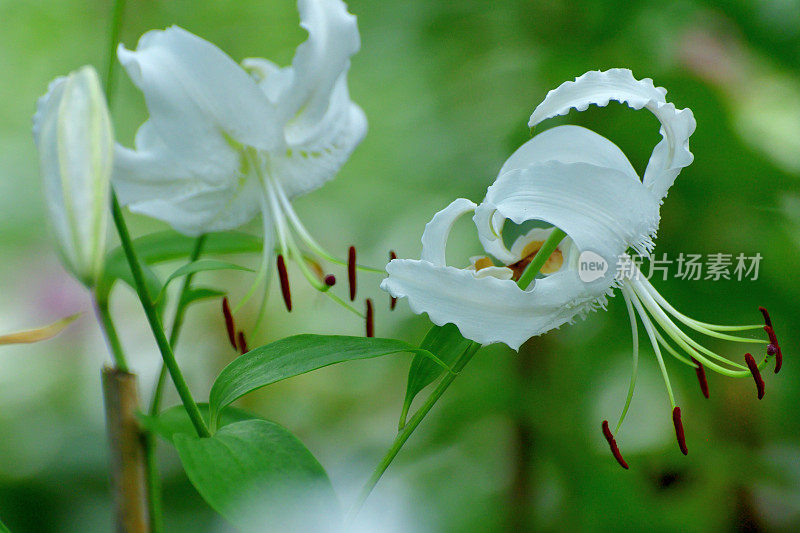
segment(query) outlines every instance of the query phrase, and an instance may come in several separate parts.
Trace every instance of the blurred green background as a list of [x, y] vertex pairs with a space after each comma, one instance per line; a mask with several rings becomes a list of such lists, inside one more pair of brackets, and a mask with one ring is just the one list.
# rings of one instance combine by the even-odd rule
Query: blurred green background
[[[667, 361], [684, 421], [690, 454], [683, 458], [675, 442], [668, 401], [650, 348], [643, 349], [637, 393], [618, 441], [632, 469], [624, 472], [614, 462], [599, 431], [602, 418], [615, 421], [624, 400], [630, 365], [630, 332], [622, 299], [613, 298], [609, 310], [525, 344], [519, 355], [499, 346], [482, 350], [412, 438], [369, 501], [361, 520], [362, 531], [479, 532], [518, 530], [795, 531], [800, 528], [800, 367], [797, 363], [800, 223], [800, 7], [798, 0], [662, 1], [514, 1], [350, 0], [349, 9], [358, 16], [363, 48], [354, 58], [349, 78], [352, 98], [366, 110], [371, 131], [336, 180], [295, 203], [305, 223], [327, 248], [344, 255], [347, 245], [357, 244], [362, 262], [382, 267], [391, 248], [402, 257], [419, 257], [421, 231], [434, 212], [461, 195], [478, 202], [505, 159], [528, 137], [527, 118], [549, 89], [588, 70], [623, 66], [669, 90], [668, 100], [693, 110], [699, 127], [690, 140], [696, 162], [682, 172], [664, 204], [656, 253], [762, 253], [761, 271], [757, 281], [655, 281], [670, 303], [696, 319], [718, 323], [759, 323], [758, 305], [769, 307], [787, 360], [780, 376], [767, 371], [767, 397], [758, 402], [752, 381], [709, 376], [711, 400], [702, 399], [692, 370]], [[0, 355], [0, 516], [13, 531], [107, 531], [112, 519], [98, 373], [108, 358], [85, 291], [59, 267], [46, 224], [30, 124], [35, 102], [52, 78], [89, 63], [103, 69], [111, 1], [0, 0], [0, 333], [37, 325], [78, 310], [86, 312], [79, 324], [46, 345], [1, 348]], [[337, 366], [271, 386], [243, 400], [242, 405], [292, 429], [324, 464], [346, 505], [392, 440], [405, 387], [408, 355]], [[304, 36], [291, 0], [130, 0], [121, 39], [130, 48], [146, 30], [177, 24], [219, 45], [236, 60], [261, 55], [286, 65]], [[197, 398], [205, 398], [214, 375], [235, 356], [227, 343], [217, 301], [192, 308], [178, 353]], [[364, 324], [299, 282], [294, 284], [295, 312], [287, 314], [273, 286], [266, 330], [251, 345], [302, 332], [361, 334]], [[549, 121], [542, 128], [565, 122], [588, 126], [618, 143], [641, 173], [659, 136], [656, 118], [615, 104]], [[173, 451], [160, 447], [169, 531], [228, 531], [187, 482]], [[146, 402], [160, 361], [133, 292], [120, 286], [111, 303]], [[378, 335], [419, 341], [429, 326], [426, 318], [412, 315], [403, 301], [391, 315], [377, 275], [361, 274], [359, 296], [376, 298]], [[128, 146], [146, 113], [141, 96], [121, 71], [113, 111], [117, 138]], [[467, 219], [458, 226], [448, 252], [453, 264], [463, 265], [479, 248]], [[201, 277], [230, 291], [236, 301], [251, 281], [239, 273]], [[740, 361], [742, 346], [710, 341], [707, 346]], [[152, 221], [131, 217], [137, 235], [163, 227]], [[250, 325], [255, 309], [248, 308], [238, 320]], [[178, 402], [170, 388], [167, 405]]]

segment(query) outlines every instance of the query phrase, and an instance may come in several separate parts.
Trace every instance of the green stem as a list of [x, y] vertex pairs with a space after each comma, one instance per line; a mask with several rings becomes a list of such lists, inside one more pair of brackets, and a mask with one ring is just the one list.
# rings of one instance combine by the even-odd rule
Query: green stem
[[126, 4], [125, 0], [115, 0], [113, 8], [111, 30], [107, 52], [107, 65], [105, 83], [104, 89], [107, 102], [110, 109], [116, 72], [115, 66], [116, 48], [119, 42], [119, 37], [122, 25], [123, 16]]
[[97, 315], [115, 365], [116, 369], [128, 373], [129, 371], [123, 348], [119, 339], [115, 325], [110, 314], [108, 302], [104, 299], [98, 300], [95, 293], [95, 307]]
[[454, 363], [451, 371], [447, 373], [434, 391], [420, 408], [411, 418], [397, 436], [391, 447], [375, 469], [367, 482], [360, 492], [358, 497], [348, 514], [348, 523], [352, 523], [368, 497], [382, 476], [408, 439], [429, 412], [462, 370], [480, 348], [479, 344], [473, 342]]
[[160, 476], [156, 454], [157, 448], [157, 437], [152, 431], [144, 431], [143, 435], [145, 443], [144, 447], [146, 472], [148, 487], [148, 507], [150, 526], [152, 533], [159, 533], [164, 531], [163, 518], [162, 489]]
[[[478, 343], [473, 342], [454, 363], [451, 372], [447, 373], [434, 391], [398, 434], [389, 450], [375, 469], [367, 482], [360, 492], [356, 501], [348, 513], [347, 520], [349, 524], [354, 520], [368, 497], [382, 476], [410, 436], [443, 394], [474, 355], [481, 347]], [[552, 232], [525, 270], [517, 283], [520, 288], [526, 289], [540, 271], [544, 264], [566, 235], [563, 231], [555, 227]]]
[[566, 237], [566, 233], [558, 228], [554, 228], [553, 230], [536, 254], [531, 262], [526, 268], [516, 284], [524, 291], [529, 286], [561, 241]]
[[[133, 246], [131, 238], [116, 195], [112, 189], [111, 198], [111, 207], [113, 220], [120, 238], [121, 244], [135, 281], [135, 287], [165, 364], [168, 369], [185, 408], [200, 437], [210, 437], [209, 431], [191, 394], [169, 344], [152, 298], [147, 290], [142, 269]], [[114, 51], [117, 45], [121, 28], [125, 4], [125, 0], [115, 0], [108, 51], [108, 63], [105, 87], [106, 98], [110, 108], [115, 71]]]
[[[173, 320], [169, 338], [169, 343], [174, 350], [177, 344], [185, 317], [186, 305], [186, 297], [188, 292], [191, 287], [191, 283], [195, 273], [189, 273], [184, 279], [179, 294], [177, 306]], [[167, 374], [167, 370], [166, 365], [162, 364], [151, 402], [149, 413], [152, 416], [156, 416], [160, 410], [160, 406], [163, 395], [163, 389]], [[201, 254], [206, 240], [206, 235], [201, 235], [197, 239], [189, 257], [189, 263], [197, 261]]]
[[155, 306], [152, 298], [147, 289], [142, 269], [132, 243], [121, 208], [115, 193], [112, 192], [112, 216], [128, 263], [131, 269], [135, 283], [135, 288], [140, 300], [152, 332], [154, 336], [163, 360], [168, 370], [183, 404], [197, 432], [200, 437], [209, 437], [210, 433], [178, 365]]

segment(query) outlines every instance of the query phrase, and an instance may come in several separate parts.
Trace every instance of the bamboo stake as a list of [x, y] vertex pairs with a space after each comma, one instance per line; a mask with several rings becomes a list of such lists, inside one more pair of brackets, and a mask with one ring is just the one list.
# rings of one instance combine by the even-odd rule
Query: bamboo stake
[[107, 428], [110, 450], [111, 481], [114, 498], [116, 529], [117, 533], [147, 533], [149, 529], [149, 521], [147, 499], [146, 468], [144, 450], [145, 442], [137, 420], [138, 404], [137, 382], [136, 375], [107, 367], [102, 370], [102, 378]]

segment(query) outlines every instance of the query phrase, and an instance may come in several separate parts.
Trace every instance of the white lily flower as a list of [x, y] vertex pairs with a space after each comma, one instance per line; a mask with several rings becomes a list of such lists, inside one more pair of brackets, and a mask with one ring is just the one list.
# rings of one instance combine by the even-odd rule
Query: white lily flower
[[[678, 327], [674, 319], [698, 333], [734, 341], [762, 342], [721, 332], [759, 328], [763, 326], [720, 326], [698, 322], [676, 311], [633, 266], [619, 277], [617, 266], [631, 248], [641, 254], [650, 253], [658, 226], [660, 205], [680, 171], [694, 160], [687, 144], [696, 124], [690, 109], [679, 110], [665, 99], [666, 89], [655, 87], [651, 79], [636, 80], [628, 69], [613, 69], [605, 72], [591, 71], [552, 90], [530, 116], [529, 127], [573, 109], [582, 111], [592, 104], [605, 107], [612, 99], [651, 112], [660, 120], [662, 140], [656, 145], [641, 180], [621, 150], [611, 141], [587, 129], [571, 125], [557, 126], [535, 136], [508, 158], [480, 206], [461, 197], [434, 216], [423, 231], [421, 260], [400, 259], [391, 261], [381, 287], [395, 297], [407, 297], [414, 313], [427, 313], [434, 324], [455, 323], [464, 337], [482, 344], [502, 342], [515, 349], [532, 336], [539, 335], [606, 305], [607, 299], [619, 286], [629, 309], [634, 338], [634, 377], [620, 423], [627, 410], [635, 381], [638, 344], [635, 309], [650, 338], [666, 383], [681, 447], [685, 451], [680, 420], [659, 348], [664, 347], [676, 358], [700, 371], [705, 366], [729, 376], [757, 375], [768, 359], [745, 366], [728, 360], [697, 343]], [[456, 268], [445, 263], [445, 247], [448, 235], [457, 218], [471, 212], [484, 250], [501, 264], [497, 267], [489, 257], [473, 259], [467, 268]], [[517, 279], [556, 227], [566, 234], [531, 286], [518, 287]], [[521, 236], [508, 248], [502, 236], [507, 220], [519, 225], [534, 220], [545, 226]], [[605, 268], [589, 278], [581, 273], [581, 265], [588, 256]], [[770, 340], [769, 357], [780, 353], [768, 318]], [[614, 450], [613, 434], [606, 433]], [[654, 326], [653, 321], [662, 329], [664, 336]]]
[[56, 236], [63, 263], [74, 276], [89, 287], [94, 285], [103, 268], [110, 199], [110, 184], [113, 155], [113, 132], [104, 96], [96, 71], [91, 66], [86, 66], [66, 76], [55, 79], [50, 85], [46, 94], [39, 99], [33, 121], [33, 134], [38, 150], [47, 208]]
[[265, 59], [245, 59], [241, 67], [216, 46], [176, 26], [144, 34], [133, 52], [120, 45], [117, 55], [135, 85], [143, 92], [150, 116], [137, 132], [134, 150], [117, 145], [113, 183], [121, 202], [133, 211], [161, 219], [183, 234], [194, 235], [236, 228], [260, 213], [263, 220], [265, 264], [274, 247], [276, 233], [281, 253], [295, 259], [309, 280], [321, 291], [328, 287], [306, 266], [295, 243], [291, 230], [317, 255], [334, 261], [310, 236], [291, 207], [291, 199], [320, 187], [334, 176], [366, 134], [367, 124], [363, 111], [350, 100], [346, 79], [351, 56], [359, 50], [360, 40], [355, 18], [340, 0], [298, 0], [302, 28], [308, 30], [308, 39], [297, 48], [292, 64], [284, 69]]

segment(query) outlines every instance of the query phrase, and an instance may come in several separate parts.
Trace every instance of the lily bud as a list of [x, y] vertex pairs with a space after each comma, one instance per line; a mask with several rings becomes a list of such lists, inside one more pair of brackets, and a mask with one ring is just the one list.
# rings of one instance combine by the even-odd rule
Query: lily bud
[[90, 65], [52, 81], [45, 96], [39, 99], [33, 121], [33, 135], [39, 152], [40, 170], [43, 180], [46, 203], [64, 266], [78, 279], [90, 288], [94, 285], [102, 271], [110, 200], [110, 182], [113, 158], [113, 133], [106, 103], [96, 71]]

